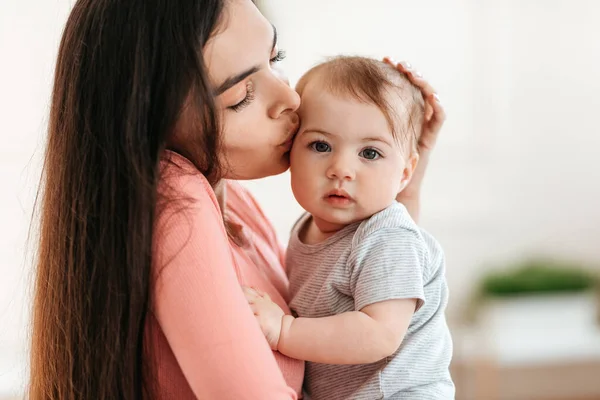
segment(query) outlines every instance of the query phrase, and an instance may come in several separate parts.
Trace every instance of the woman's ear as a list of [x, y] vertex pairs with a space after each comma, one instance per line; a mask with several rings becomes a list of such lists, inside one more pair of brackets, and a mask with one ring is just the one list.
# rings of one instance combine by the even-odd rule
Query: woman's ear
[[403, 173], [398, 192], [399, 194], [408, 185], [418, 164], [419, 156], [417, 152], [412, 152], [404, 167]]

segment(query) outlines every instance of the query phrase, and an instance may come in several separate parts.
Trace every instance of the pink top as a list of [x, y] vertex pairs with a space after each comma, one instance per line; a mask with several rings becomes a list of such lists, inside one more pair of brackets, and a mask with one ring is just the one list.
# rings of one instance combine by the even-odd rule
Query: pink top
[[240, 289], [240, 285], [253, 286], [267, 293], [289, 315], [286, 302], [288, 283], [283, 267], [284, 255], [273, 228], [250, 193], [235, 182], [227, 181], [226, 207], [228, 219], [243, 226], [243, 232], [250, 244], [241, 248], [228, 239], [215, 193], [205, 178], [187, 159], [173, 152], [166, 152], [172, 162], [162, 161], [162, 177], [158, 190], [170, 192], [189, 202], [169, 202], [158, 215], [154, 233], [153, 270], [155, 286], [153, 292], [153, 312], [148, 321], [147, 334], [153, 341], [154, 356], [158, 367], [159, 399], [295, 399], [300, 395], [304, 371], [304, 362], [287, 357], [270, 349]]

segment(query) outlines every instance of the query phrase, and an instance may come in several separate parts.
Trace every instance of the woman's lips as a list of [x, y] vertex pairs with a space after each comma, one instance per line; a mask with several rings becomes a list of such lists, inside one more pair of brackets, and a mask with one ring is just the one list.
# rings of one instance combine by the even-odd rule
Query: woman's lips
[[291, 149], [293, 145], [293, 137], [279, 146], [283, 147], [286, 152], [291, 150]]
[[286, 149], [286, 151], [291, 149], [293, 142], [294, 139], [297, 133], [299, 127], [299, 123], [296, 122], [290, 127], [287, 139], [282, 143], [279, 145]]

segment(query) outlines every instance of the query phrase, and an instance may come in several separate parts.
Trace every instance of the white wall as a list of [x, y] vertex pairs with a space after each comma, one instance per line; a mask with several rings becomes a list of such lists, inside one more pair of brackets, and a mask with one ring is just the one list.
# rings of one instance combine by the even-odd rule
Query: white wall
[[46, 127], [53, 69], [60, 35], [72, 3], [65, 0], [0, 0], [0, 141], [0, 186], [2, 190], [0, 203], [0, 398], [7, 394], [8, 388], [18, 383], [23, 370], [28, 300], [27, 288], [30, 278], [30, 260], [24, 256], [31, 252], [33, 244], [26, 248], [26, 240], [39, 177]]
[[[446, 249], [454, 313], [466, 298], [475, 279], [491, 263], [531, 253], [549, 253], [600, 263], [600, 170], [595, 155], [600, 146], [600, 131], [597, 120], [600, 103], [600, 2], [589, 0], [434, 0], [425, 2], [392, 0], [285, 0], [262, 0], [263, 5], [280, 32], [282, 47], [288, 51], [286, 66], [293, 84], [310, 65], [329, 55], [348, 53], [377, 56], [389, 55], [415, 63], [438, 89], [449, 116], [428, 175], [423, 200], [423, 225], [434, 233]], [[22, 368], [27, 303], [25, 291], [30, 269], [25, 257], [25, 242], [39, 171], [57, 42], [73, 0], [0, 0], [0, 184], [3, 189], [0, 206], [0, 399], [7, 382], [15, 382]], [[288, 174], [247, 184], [253, 189], [284, 240], [300, 211], [290, 192]]]

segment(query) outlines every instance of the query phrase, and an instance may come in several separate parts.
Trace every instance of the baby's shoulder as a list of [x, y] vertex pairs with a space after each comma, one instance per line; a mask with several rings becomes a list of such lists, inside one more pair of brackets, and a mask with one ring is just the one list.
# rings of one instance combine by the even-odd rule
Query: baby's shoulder
[[354, 236], [353, 243], [355, 244], [376, 236], [378, 240], [394, 240], [399, 236], [415, 237], [423, 241], [420, 229], [411, 217], [404, 205], [398, 202], [395, 202], [383, 210], [375, 214], [361, 223], [357, 229]]

